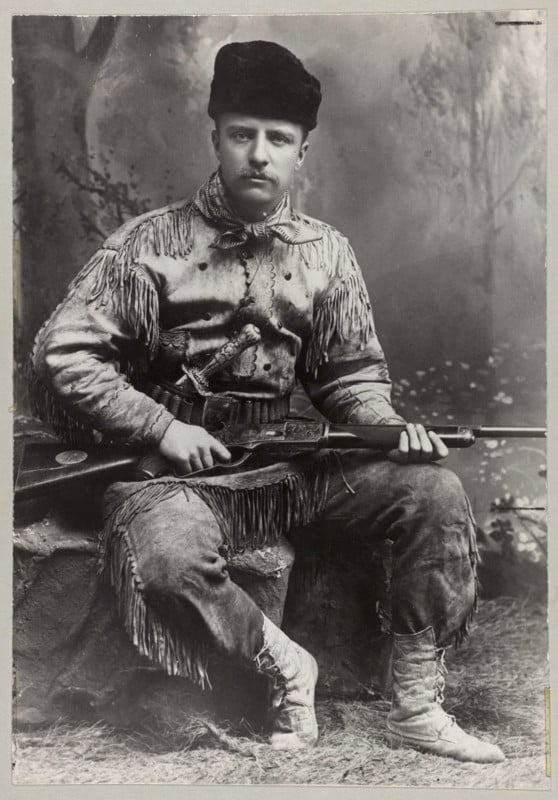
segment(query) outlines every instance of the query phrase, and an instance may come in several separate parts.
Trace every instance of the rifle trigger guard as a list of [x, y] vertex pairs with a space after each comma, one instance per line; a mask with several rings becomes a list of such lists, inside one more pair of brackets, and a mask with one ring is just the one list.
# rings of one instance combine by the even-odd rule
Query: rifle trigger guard
[[244, 465], [253, 453], [249, 450], [246, 450], [236, 461], [232, 461], [227, 464], [222, 465], [226, 469], [230, 468], [234, 468]]
[[192, 478], [205, 476], [210, 477], [220, 475], [245, 464], [252, 454], [251, 450], [246, 450], [239, 458], [228, 463], [217, 462], [211, 468], [205, 468], [187, 473], [180, 473], [174, 472], [174, 477], [179, 478]]

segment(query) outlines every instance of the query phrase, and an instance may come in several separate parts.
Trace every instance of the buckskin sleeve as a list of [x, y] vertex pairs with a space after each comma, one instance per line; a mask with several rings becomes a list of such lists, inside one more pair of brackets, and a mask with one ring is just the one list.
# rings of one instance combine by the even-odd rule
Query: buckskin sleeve
[[159, 442], [173, 418], [165, 408], [132, 386], [126, 374], [134, 360], [156, 348], [158, 327], [158, 296], [154, 277], [139, 265], [128, 266], [120, 261], [118, 251], [105, 247], [97, 252], [71, 285], [65, 297], [37, 335], [32, 356], [36, 392], [43, 395], [38, 404], [43, 410], [43, 417], [65, 418], [70, 423], [65, 428], [82, 424], [85, 430], [95, 429], [111, 439], [125, 443], [150, 446]]
[[359, 424], [399, 424], [405, 421], [395, 411], [391, 403], [391, 382], [383, 351], [375, 331], [371, 305], [366, 287], [354, 253], [346, 238], [336, 234], [336, 248], [330, 250], [335, 256], [331, 279], [323, 296], [315, 299], [312, 338], [300, 357], [298, 375], [312, 402], [324, 416], [333, 422]]

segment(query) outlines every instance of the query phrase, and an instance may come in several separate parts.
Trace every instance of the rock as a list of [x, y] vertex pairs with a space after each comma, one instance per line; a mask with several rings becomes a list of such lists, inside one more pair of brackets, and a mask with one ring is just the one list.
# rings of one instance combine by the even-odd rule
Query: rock
[[16, 712], [14, 716], [14, 723], [18, 728], [29, 727], [41, 727], [48, 723], [48, 718], [38, 709], [32, 706], [21, 708], [16, 708]]
[[320, 671], [317, 695], [343, 697], [363, 697], [380, 696], [388, 690], [389, 637], [383, 633], [378, 612], [384, 589], [383, 561], [384, 555], [358, 534], [347, 534], [342, 541], [324, 527], [318, 532], [304, 532], [304, 537], [294, 537], [296, 553], [284, 615], [283, 626], [290, 636], [311, 652], [317, 659]]
[[[62, 715], [88, 720], [103, 719], [117, 725], [140, 724], [163, 707], [181, 716], [201, 711], [230, 719], [246, 718], [256, 731], [263, 723], [269, 685], [266, 679], [214, 659], [209, 668], [214, 691], [204, 693], [187, 680], [169, 677], [134, 648], [118, 615], [113, 588], [100, 582], [98, 571], [98, 539], [102, 524], [98, 516], [103, 485], [92, 482], [69, 491], [17, 504], [14, 543], [14, 624], [15, 718], [18, 723], [26, 720], [51, 721]], [[296, 545], [284, 539], [271, 547], [236, 555], [229, 560], [230, 575], [277, 625], [283, 623], [287, 633], [316, 655], [321, 670], [317, 693], [356, 696], [375, 693], [384, 686], [385, 641], [381, 633], [376, 612], [377, 595], [383, 579], [366, 568], [361, 543], [348, 537], [344, 540], [342, 552], [337, 552], [325, 533], [317, 540], [292, 538]]]
[[[67, 498], [51, 498], [49, 515], [16, 528], [14, 540], [14, 603], [15, 719], [20, 721], [38, 714], [44, 720], [52, 720], [62, 715], [88, 720], [103, 719], [119, 725], [137, 724], [151, 714], [166, 696], [164, 705], [183, 714], [198, 712], [200, 707], [231, 719], [245, 717], [256, 730], [262, 724], [268, 685], [260, 676], [214, 661], [209, 668], [214, 691], [203, 693], [186, 680], [169, 677], [135, 650], [118, 615], [113, 589], [99, 581], [97, 544], [99, 522], [95, 517], [94, 491], [88, 496], [80, 494], [80, 504], [67, 503]], [[231, 577], [243, 587], [276, 624], [281, 624], [288, 588], [289, 592], [285, 630], [317, 656], [322, 671], [318, 691], [355, 696], [370, 691], [370, 676], [377, 654], [375, 644], [379, 634], [375, 625], [374, 583], [367, 574], [355, 574], [349, 559], [345, 567], [321, 561], [318, 567], [311, 550], [303, 551], [289, 590], [289, 578], [295, 558], [293, 545], [284, 539], [275, 546], [234, 556], [229, 563]], [[364, 612], [358, 606], [364, 600]]]
[[289, 584], [289, 577], [295, 557], [294, 549], [286, 539], [282, 538], [276, 545], [258, 550], [233, 556], [229, 561], [229, 571], [232, 579], [246, 591], [270, 619], [277, 625], [281, 625], [284, 607]]

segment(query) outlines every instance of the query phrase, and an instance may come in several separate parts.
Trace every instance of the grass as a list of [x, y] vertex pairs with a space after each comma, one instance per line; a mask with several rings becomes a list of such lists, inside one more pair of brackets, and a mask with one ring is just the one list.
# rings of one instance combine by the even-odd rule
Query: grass
[[548, 685], [547, 664], [546, 609], [540, 605], [504, 598], [482, 603], [472, 635], [460, 650], [447, 652], [449, 671], [445, 706], [468, 731], [500, 744], [509, 759], [501, 765], [464, 764], [404, 749], [391, 749], [383, 738], [384, 722], [389, 706], [385, 700], [357, 701], [318, 699], [317, 713], [321, 734], [319, 745], [311, 751], [284, 753], [273, 751], [259, 738], [249, 738], [223, 723], [201, 716], [177, 719], [171, 708], [160, 707], [158, 716], [140, 730], [116, 729], [102, 723], [82, 725], [64, 719], [48, 729], [20, 731], [14, 734], [14, 782], [18, 784], [135, 784], [279, 784], [421, 786], [528, 789], [550, 787], [545, 772], [544, 728], [544, 688]]

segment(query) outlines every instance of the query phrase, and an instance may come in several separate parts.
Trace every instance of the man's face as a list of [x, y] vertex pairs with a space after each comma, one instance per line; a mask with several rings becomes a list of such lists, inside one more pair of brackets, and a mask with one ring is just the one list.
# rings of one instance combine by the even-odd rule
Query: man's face
[[238, 213], [249, 221], [259, 220], [273, 209], [285, 191], [289, 188], [295, 172], [303, 162], [308, 146], [302, 126], [288, 121], [255, 117], [238, 113], [225, 113], [220, 116], [212, 135], [212, 141], [220, 166], [221, 176], [234, 206]]

